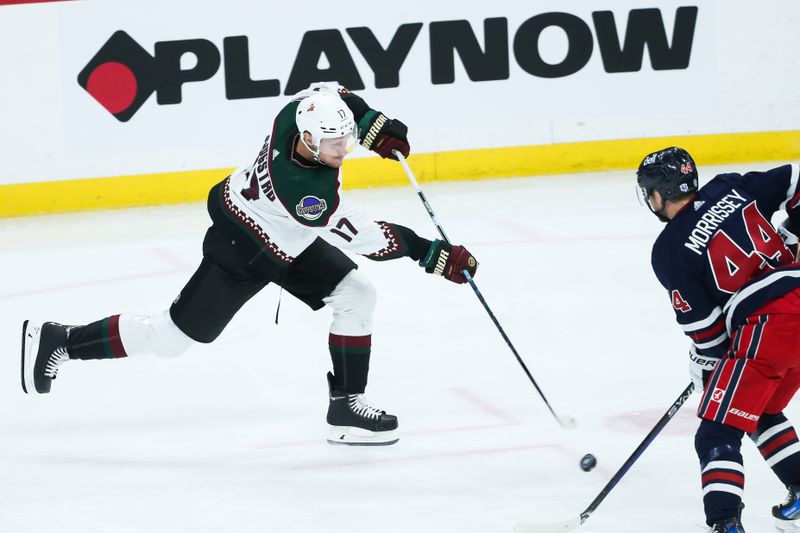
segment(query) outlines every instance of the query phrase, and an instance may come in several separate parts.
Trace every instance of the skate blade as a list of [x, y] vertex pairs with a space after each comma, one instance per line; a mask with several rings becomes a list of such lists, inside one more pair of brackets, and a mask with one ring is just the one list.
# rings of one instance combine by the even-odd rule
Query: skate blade
[[38, 392], [35, 387], [34, 376], [35, 357], [38, 351], [40, 336], [40, 329], [32, 325], [29, 320], [25, 320], [23, 324], [22, 331], [21, 368], [21, 380], [23, 391], [28, 394]]
[[775, 525], [777, 530], [781, 532], [788, 533], [800, 533], [800, 520], [784, 520], [775, 518]]
[[328, 443], [334, 445], [363, 446], [383, 446], [395, 444], [400, 440], [396, 430], [375, 432], [348, 426], [329, 426], [329, 433], [327, 439]]

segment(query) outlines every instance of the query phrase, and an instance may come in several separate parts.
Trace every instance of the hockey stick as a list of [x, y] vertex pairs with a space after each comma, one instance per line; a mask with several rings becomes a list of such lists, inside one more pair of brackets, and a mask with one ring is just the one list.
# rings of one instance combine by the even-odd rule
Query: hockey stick
[[[576, 427], [576, 422], [574, 418], [569, 416], [559, 416], [554, 410], [530, 372], [492, 311], [468, 271], [465, 268], [462, 272], [474, 292], [520, 365], [551, 413], [556, 420], [562, 427], [570, 429]], [[442, 238], [447, 244], [451, 244], [422, 190], [403, 155], [398, 150], [393, 150], [393, 153], [401, 164], [435, 226]]]
[[559, 523], [538, 524], [525, 522], [517, 523], [514, 528], [515, 533], [554, 533], [570, 531], [579, 527], [585, 522], [643, 453], [691, 395], [695, 387], [694, 383], [690, 383], [668, 410], [656, 424], [645, 438], [622, 466], [587, 508], [577, 517], [567, 521]]

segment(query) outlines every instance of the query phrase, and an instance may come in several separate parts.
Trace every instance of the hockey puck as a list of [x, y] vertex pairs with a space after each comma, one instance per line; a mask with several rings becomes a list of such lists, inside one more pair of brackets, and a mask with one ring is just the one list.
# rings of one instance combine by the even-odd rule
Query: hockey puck
[[594, 455], [590, 454], [585, 454], [580, 461], [580, 468], [585, 472], [589, 472], [597, 465], [597, 461]]

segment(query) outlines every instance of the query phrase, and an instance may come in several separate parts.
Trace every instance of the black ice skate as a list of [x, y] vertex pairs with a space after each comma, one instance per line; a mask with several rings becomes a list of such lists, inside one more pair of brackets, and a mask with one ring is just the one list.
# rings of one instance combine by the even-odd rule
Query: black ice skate
[[709, 531], [711, 533], [745, 533], [745, 530], [742, 525], [741, 520], [741, 516], [744, 504], [740, 502], [737, 516], [716, 521], [711, 527]]
[[788, 494], [784, 503], [773, 507], [771, 512], [775, 518], [775, 523], [777, 530], [785, 532], [800, 532], [800, 486], [788, 486]]
[[65, 346], [67, 339], [68, 327], [54, 322], [45, 322], [42, 326], [33, 325], [27, 320], [23, 323], [22, 334], [21, 379], [24, 392], [45, 394], [50, 392], [52, 380], [55, 379], [59, 366], [65, 361], [69, 359]]
[[710, 533], [745, 533], [745, 529], [743, 527], [738, 517], [737, 517], [717, 521], [711, 526]]
[[390, 445], [398, 442], [399, 438], [396, 431], [398, 426], [397, 418], [368, 404], [362, 394], [349, 394], [334, 390], [334, 376], [329, 372], [327, 376], [329, 385], [330, 401], [327, 416], [327, 421], [330, 427], [329, 436], [327, 440], [330, 444], [359, 445]]

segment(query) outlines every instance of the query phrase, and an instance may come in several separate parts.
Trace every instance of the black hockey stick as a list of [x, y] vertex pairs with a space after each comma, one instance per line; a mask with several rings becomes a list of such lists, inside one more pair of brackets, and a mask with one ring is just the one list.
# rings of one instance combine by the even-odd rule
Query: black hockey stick
[[634, 463], [673, 417], [692, 394], [695, 387], [694, 383], [690, 383], [632, 454], [586, 509], [577, 517], [567, 521], [559, 523], [538, 524], [525, 522], [517, 523], [514, 528], [515, 533], [555, 533], [569, 531], [575, 529], [583, 524], [628, 471]]
[[[559, 416], [554, 410], [530, 372], [492, 311], [468, 271], [465, 268], [462, 272], [504, 340], [516, 358], [518, 362], [553, 416], [562, 427], [567, 428], [574, 428], [576, 424], [575, 418], [568, 416]], [[393, 150], [394, 154], [403, 167], [411, 183], [427, 211], [430, 217], [442, 238], [447, 244], [451, 244], [419, 185], [415, 177], [403, 155], [398, 150]]]

